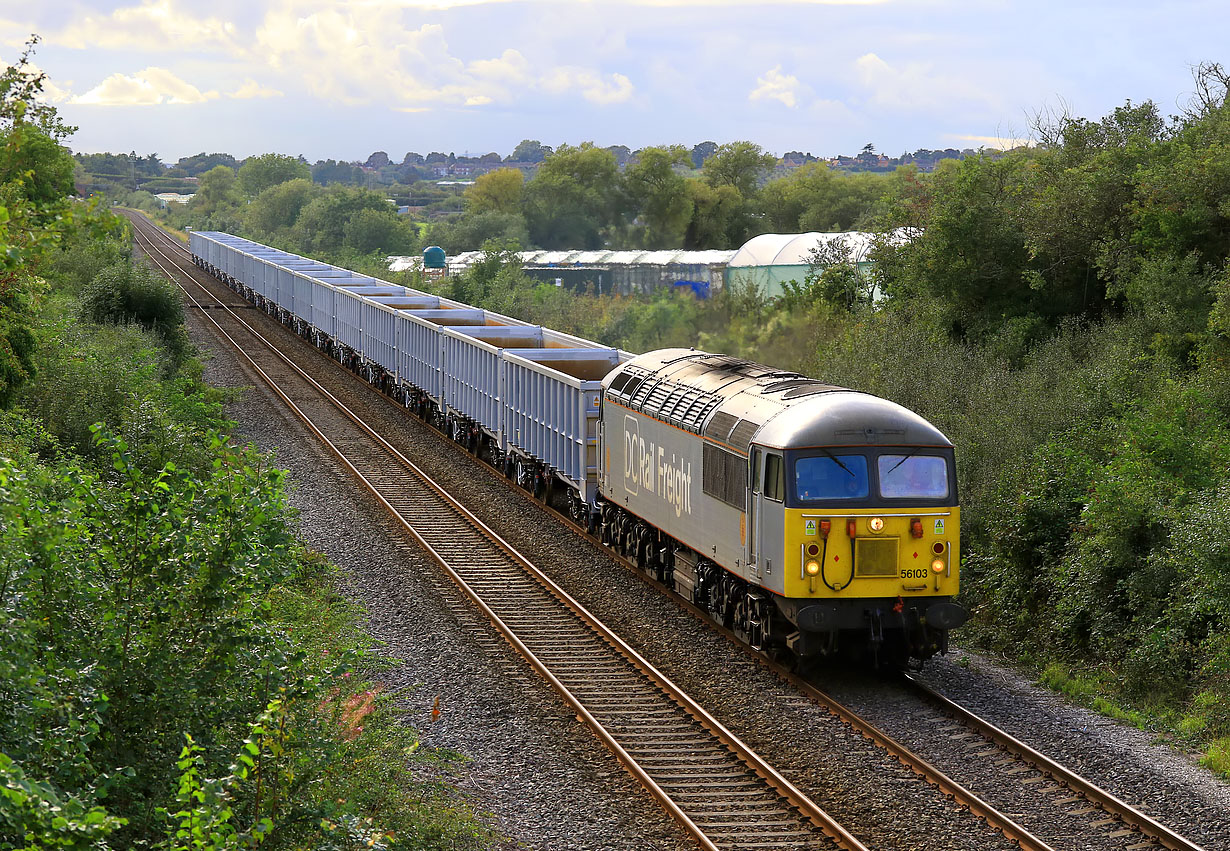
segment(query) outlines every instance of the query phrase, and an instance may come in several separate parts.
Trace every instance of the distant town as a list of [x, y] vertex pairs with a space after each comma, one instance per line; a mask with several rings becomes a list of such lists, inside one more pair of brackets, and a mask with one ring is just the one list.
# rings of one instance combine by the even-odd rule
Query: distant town
[[[479, 155], [434, 151], [424, 154], [410, 150], [397, 161], [384, 151], [375, 151], [363, 160], [348, 161], [325, 159], [311, 163], [301, 156], [300, 160], [310, 165], [313, 181], [322, 185], [339, 184], [369, 188], [405, 186], [426, 182], [446, 186], [452, 183], [463, 187], [482, 174], [501, 168], [516, 168], [529, 180], [553, 148], [536, 140], [524, 140], [508, 155], [491, 152]], [[203, 153], [180, 158], [175, 164], [164, 163], [157, 153], [139, 155], [135, 151], [128, 153], [75, 154], [78, 166], [75, 180], [79, 194], [113, 194], [117, 191], [146, 191], [165, 200], [181, 200], [195, 192], [198, 176], [219, 164], [238, 169], [244, 160], [225, 153]], [[823, 157], [793, 149], [782, 154], [766, 179], [785, 176], [808, 163], [823, 162], [837, 172], [891, 172], [901, 166], [913, 166], [922, 172], [930, 172], [945, 159], [960, 159], [980, 152], [973, 149], [922, 149], [893, 156], [878, 152], [870, 142], [858, 154]], [[638, 161], [639, 151], [620, 144], [604, 148], [613, 155], [620, 170]], [[697, 170], [720, 146], [711, 140], [691, 146], [691, 164]]]

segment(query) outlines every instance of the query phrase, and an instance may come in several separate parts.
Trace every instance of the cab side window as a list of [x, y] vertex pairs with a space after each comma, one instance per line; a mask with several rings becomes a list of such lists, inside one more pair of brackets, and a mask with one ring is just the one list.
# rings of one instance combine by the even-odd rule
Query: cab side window
[[774, 454], [766, 454], [765, 459], [764, 495], [768, 498], [780, 502], [784, 501], [785, 491], [784, 465], [782, 456]]

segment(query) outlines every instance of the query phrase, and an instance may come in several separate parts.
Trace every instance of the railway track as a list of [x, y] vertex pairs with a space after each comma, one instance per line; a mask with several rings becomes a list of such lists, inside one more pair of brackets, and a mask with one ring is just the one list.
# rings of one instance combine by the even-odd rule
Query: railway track
[[[223, 300], [195, 280], [200, 271], [174, 253], [160, 232], [134, 218], [138, 242], [156, 265], [182, 288], [194, 307], [233, 345], [260, 377], [421, 545], [526, 660], [551, 685], [635, 777], [705, 849], [786, 849], [837, 848], [866, 851], [864, 845], [534, 566], [290, 360]], [[197, 288], [210, 299], [203, 304], [190, 288]], [[228, 332], [219, 320], [223, 315], [232, 327]]]
[[1037, 786], [1039, 796], [1046, 797], [1053, 806], [1062, 808], [1068, 815], [1086, 817], [1092, 830], [1101, 832], [1109, 838], [1120, 840], [1129, 851], [1141, 851], [1152, 848], [1164, 848], [1170, 851], [1202, 851], [1198, 846], [1109, 792], [1084, 778], [936, 691], [913, 675], [907, 674], [904, 678], [910, 689], [935, 710], [932, 720], [937, 734], [963, 738], [963, 749], [984, 759], [995, 759], [1007, 781]]
[[[598, 682], [583, 676], [589, 666], [604, 681], [634, 661], [597, 663], [579, 634], [521, 642], [514, 636], [534, 619], [519, 610], [551, 580], [538, 578], [520, 580], [506, 624], [495, 607], [490, 610], [499, 629], [540, 674], [551, 683], [593, 728], [606, 729], [614, 744], [600, 731], [600, 737], [676, 818], [697, 836], [703, 847], [815, 847], [821, 833], [841, 847], [858, 841], [813, 813], [800, 822], [797, 816], [807, 810], [796, 802], [787, 807], [795, 815], [786, 817], [767, 804], [774, 795], [785, 801], [791, 797], [779, 789], [767, 794], [752, 778], [764, 778], [764, 771], [747, 762], [718, 770], [706, 757], [688, 768], [670, 763], [669, 754], [683, 750], [699, 755], [715, 741], [728, 751], [739, 751], [723, 738], [735, 738], [714, 719], [711, 726], [691, 716], [670, 719], [673, 739], [660, 732], [651, 709], [648, 722], [633, 720], [625, 708], [651, 705], [653, 691], [631, 683], [604, 694]], [[936, 735], [967, 739], [968, 748], [986, 758], [986, 747], [999, 749], [1006, 783], [1031, 783], [1037, 789], [1039, 812], [1048, 808], [1089, 818], [1090, 830], [1131, 851], [1162, 847], [1171, 851], [1202, 851], [1200, 847], [965, 710], [910, 678], [911, 687], [948, 720], [936, 719]], [[704, 613], [684, 602], [693, 615], [727, 634], [758, 661], [828, 711], [836, 720], [875, 744], [927, 782], [992, 826], [1020, 848], [1041, 851], [1067, 846], [1049, 844], [828, 695], [746, 647]], [[214, 298], [213, 289], [220, 289], [229, 307], [249, 309], [253, 306], [216, 283], [208, 289], [194, 278], [204, 275], [186, 259], [186, 250], [151, 224], [139, 223], [141, 236], [155, 253], [158, 245], [173, 246], [177, 253], [173, 266], [193, 277], [193, 283]], [[481, 569], [477, 575], [458, 573], [454, 579], [483, 611], [481, 592], [490, 592], [506, 580], [487, 576]], [[729, 790], [726, 803], [706, 802], [715, 817], [701, 816], [688, 827], [689, 814], [704, 796], [688, 791], [698, 786], [715, 791]], [[750, 816], [757, 825], [785, 831], [775, 837], [770, 832], [748, 845], [728, 831]], [[433, 551], [429, 539], [415, 535], [440, 560], [467, 556], [466, 547]], [[414, 513], [435, 509], [391, 500], [385, 504]], [[608, 553], [645, 578], [634, 564], [607, 549]], [[597, 539], [568, 522], [569, 528], [597, 545]], [[614, 637], [600, 640], [610, 647], [627, 646]], [[510, 490], [528, 501], [535, 498], [510, 484]], [[655, 770], [664, 783], [657, 788], [652, 784]], [[665, 802], [673, 793], [678, 812]], [[616, 739], [604, 722], [624, 736]], [[368, 480], [365, 484], [380, 497], [380, 491]], [[640, 771], [631, 766], [641, 754]], [[549, 593], [569, 599], [561, 589]], [[687, 702], [671, 697], [676, 706]]]

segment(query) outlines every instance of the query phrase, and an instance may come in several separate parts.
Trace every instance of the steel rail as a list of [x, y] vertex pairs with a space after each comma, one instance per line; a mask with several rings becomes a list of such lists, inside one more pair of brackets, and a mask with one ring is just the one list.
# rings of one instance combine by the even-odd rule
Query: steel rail
[[973, 729], [1011, 754], [1030, 764], [1039, 771], [1100, 807], [1151, 840], [1172, 851], [1205, 851], [1201, 847], [1171, 830], [1111, 793], [1076, 774], [1059, 763], [920, 681], [915, 675], [907, 673], [902, 676], [920, 694], [964, 725]]
[[[623, 640], [609, 629], [507, 542], [469, 511], [353, 412], [226, 305], [221, 305], [231, 316], [339, 411], [375, 441], [392, 459], [414, 473], [443, 500], [494, 543], [614, 649], [686, 711], [809, 822], [850, 851], [866, 851], [865, 846]], [[355, 476], [446, 571], [453, 580], [540, 675], [545, 678], [626, 767], [688, 832], [705, 848], [718, 848], [586, 707], [522, 641], [442, 555], [328, 437], [212, 316], [203, 314], [293, 412], [335, 454], [350, 473]], [[174, 265], [181, 274], [205, 273], [195, 267], [181, 268], [145, 234], [147, 245]], [[183, 246], [156, 228], [161, 237], [182, 251]], [[174, 281], [175, 274], [151, 255], [155, 263]], [[196, 306], [203, 307], [179, 281], [175, 281]], [[208, 293], [199, 281], [192, 282]]]

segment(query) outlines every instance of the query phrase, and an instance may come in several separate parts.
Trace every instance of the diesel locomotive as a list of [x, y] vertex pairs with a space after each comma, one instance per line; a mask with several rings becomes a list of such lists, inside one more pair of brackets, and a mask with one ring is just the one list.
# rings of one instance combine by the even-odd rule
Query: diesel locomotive
[[731, 357], [679, 348], [646, 353], [620, 365], [604, 378], [600, 427], [600, 536], [760, 650], [787, 650], [802, 658], [835, 653], [842, 645], [872, 649], [888, 661], [923, 660], [947, 649], [947, 633], [969, 617], [952, 599], [959, 587], [959, 510], [952, 444], [924, 418], [888, 400]]

